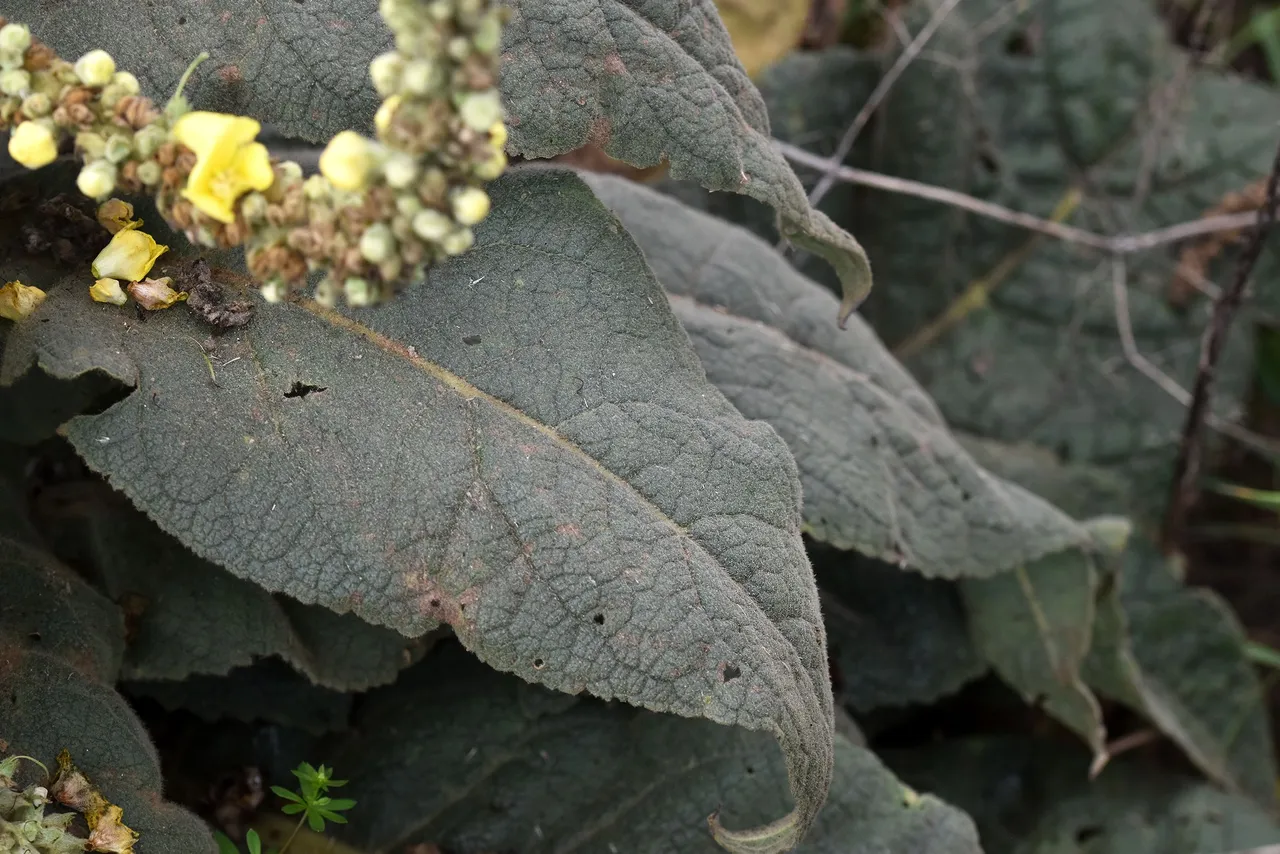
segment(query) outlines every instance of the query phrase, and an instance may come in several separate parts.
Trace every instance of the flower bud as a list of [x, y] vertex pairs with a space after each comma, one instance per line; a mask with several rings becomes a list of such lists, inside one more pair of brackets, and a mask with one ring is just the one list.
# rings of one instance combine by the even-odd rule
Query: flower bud
[[381, 104], [375, 115], [375, 128], [380, 136], [385, 136], [390, 127], [390, 124], [397, 110], [403, 101], [402, 96], [397, 94], [390, 97]]
[[113, 278], [105, 277], [97, 279], [90, 289], [90, 295], [94, 302], [113, 304], [122, 307], [127, 301], [128, 297], [122, 288], [119, 280]]
[[505, 146], [508, 140], [508, 130], [505, 124], [501, 121], [497, 121], [488, 130], [491, 144], [500, 151], [505, 149]]
[[343, 190], [356, 191], [365, 188], [375, 160], [373, 151], [369, 141], [354, 131], [342, 131], [332, 138], [319, 159], [319, 167], [322, 174], [336, 187]]
[[316, 302], [325, 307], [332, 308], [337, 305], [337, 299], [339, 292], [339, 286], [335, 279], [330, 275], [326, 275], [317, 285], [314, 292], [314, 298]]
[[397, 53], [393, 51], [381, 54], [373, 59], [369, 65], [370, 77], [377, 92], [385, 98], [394, 94], [399, 90], [401, 77], [404, 67], [403, 58]]
[[366, 228], [360, 239], [359, 248], [362, 256], [371, 263], [379, 264], [395, 254], [397, 250], [396, 241], [389, 226], [384, 223], [375, 223]]
[[19, 281], [11, 281], [0, 288], [0, 317], [16, 322], [24, 319], [32, 314], [46, 298], [47, 294], [38, 287], [24, 285]]
[[116, 168], [114, 164], [106, 160], [96, 160], [88, 163], [80, 172], [77, 178], [77, 188], [85, 195], [94, 199], [104, 198], [114, 191], [116, 184]]
[[424, 240], [431, 242], [440, 242], [455, 228], [455, 224], [447, 215], [430, 208], [422, 210], [415, 214], [412, 221], [413, 231]]
[[322, 175], [311, 175], [303, 183], [303, 193], [306, 198], [312, 201], [320, 201], [327, 198], [330, 194], [332, 188], [328, 180]]
[[75, 74], [84, 85], [92, 87], [102, 87], [111, 82], [116, 70], [115, 61], [105, 50], [97, 49], [85, 54], [77, 60], [74, 66]]
[[47, 94], [40, 92], [35, 92], [25, 97], [22, 103], [22, 112], [29, 118], [39, 118], [47, 116], [52, 112], [53, 102]]
[[507, 165], [507, 159], [503, 151], [495, 151], [489, 159], [473, 167], [473, 173], [477, 178], [487, 181], [496, 179], [503, 173]]
[[441, 23], [449, 21], [453, 17], [454, 11], [454, 5], [452, 0], [432, 0], [427, 6], [425, 11], [430, 18]]
[[424, 208], [420, 199], [416, 195], [407, 193], [397, 196], [396, 201], [396, 208], [398, 213], [402, 216], [411, 218]]
[[492, 12], [481, 20], [472, 36], [472, 44], [479, 53], [486, 55], [494, 55], [500, 47], [502, 30], [502, 25], [498, 13]]
[[453, 256], [462, 254], [471, 248], [474, 243], [474, 235], [470, 228], [463, 228], [452, 232], [440, 242], [441, 249], [448, 255]]
[[83, 155], [86, 161], [102, 159], [105, 155], [106, 145], [106, 139], [99, 134], [91, 132], [79, 132], [75, 138], [75, 149]]
[[134, 136], [134, 147], [142, 159], [150, 159], [166, 141], [168, 136], [168, 131], [158, 125], [152, 124], [138, 130]]
[[11, 129], [7, 152], [18, 163], [29, 169], [37, 169], [54, 161], [57, 157], [57, 140], [52, 130], [48, 125], [36, 120], [27, 120]]
[[383, 174], [388, 185], [395, 189], [405, 189], [411, 186], [418, 177], [419, 169], [417, 159], [403, 152], [392, 152], [387, 158], [383, 165]]
[[31, 75], [24, 69], [10, 69], [0, 72], [0, 92], [12, 96], [23, 96], [29, 91], [31, 84]]
[[462, 63], [471, 55], [472, 47], [470, 40], [462, 36], [456, 36], [449, 41], [447, 49], [448, 56], [456, 62]]
[[119, 135], [112, 135], [106, 142], [104, 150], [104, 157], [112, 163], [118, 164], [129, 158], [133, 151], [132, 143], [127, 136]]
[[488, 196], [483, 190], [473, 187], [467, 187], [453, 193], [451, 200], [451, 206], [455, 220], [459, 225], [469, 226], [481, 222], [488, 214], [490, 210], [490, 200]]
[[134, 208], [129, 202], [116, 198], [111, 198], [99, 205], [96, 214], [96, 219], [109, 233], [114, 234], [122, 230], [140, 227], [142, 224], [142, 220], [133, 220]]
[[276, 168], [279, 170], [281, 183], [286, 186], [303, 180], [303, 171], [301, 166], [296, 161], [286, 160], [276, 164]]
[[161, 182], [163, 175], [163, 170], [161, 166], [154, 161], [144, 161], [138, 165], [136, 174], [139, 180], [147, 187], [153, 187]]
[[371, 305], [373, 301], [374, 291], [367, 279], [356, 277], [350, 277], [344, 281], [344, 293], [348, 304], [353, 307], [365, 307]]
[[127, 71], [116, 71], [111, 79], [111, 85], [118, 88], [124, 95], [133, 96], [140, 94], [140, 84], [135, 75]]
[[444, 83], [444, 72], [438, 64], [429, 59], [415, 59], [404, 67], [401, 81], [405, 90], [415, 95], [427, 95], [439, 89]]
[[271, 304], [275, 304], [284, 300], [289, 295], [289, 289], [286, 283], [282, 280], [278, 278], [271, 278], [262, 284], [260, 291], [265, 301]]
[[13, 23], [9, 23], [0, 28], [0, 50], [8, 52], [24, 53], [29, 47], [31, 43], [30, 29], [25, 25]]
[[260, 192], [249, 193], [242, 197], [239, 206], [240, 213], [247, 223], [258, 223], [266, 220], [269, 204], [267, 198]]
[[502, 121], [502, 109], [499, 93], [495, 90], [491, 89], [483, 92], [471, 93], [463, 96], [459, 108], [459, 114], [464, 124], [476, 131], [485, 132], [490, 130], [494, 124]]

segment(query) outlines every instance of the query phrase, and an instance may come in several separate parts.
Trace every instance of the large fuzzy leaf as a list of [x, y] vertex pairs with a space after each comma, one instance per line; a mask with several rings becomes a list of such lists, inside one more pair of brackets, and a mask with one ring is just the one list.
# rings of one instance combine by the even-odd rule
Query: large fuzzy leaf
[[747, 421], [710, 385], [637, 248], [579, 178], [558, 171], [528, 170], [494, 185], [494, 213], [478, 231], [478, 247], [384, 308], [349, 317], [310, 304], [262, 309], [248, 328], [222, 336], [214, 346], [217, 385], [192, 338], [203, 334], [188, 314], [162, 311], [140, 329], [128, 313], [90, 303], [78, 286], [59, 288], [10, 338], [2, 376], [11, 381], [34, 360], [57, 377], [99, 370], [137, 386], [133, 394], [100, 415], [77, 418], [63, 429], [81, 454], [163, 527], [200, 555], [261, 586], [417, 636], [443, 620], [484, 662], [553, 687], [777, 734], [787, 755], [797, 813], [768, 830], [782, 847], [804, 832], [825, 797], [831, 770], [832, 705], [816, 590], [800, 538], [799, 481], [785, 443], [766, 425]]
[[0, 535], [0, 701], [0, 738], [4, 743], [3, 753], [33, 756], [51, 765], [54, 756], [64, 749], [110, 802], [122, 806], [124, 822], [138, 832], [146, 851], [156, 854], [212, 854], [216, 849], [207, 828], [191, 814], [162, 800], [159, 761], [144, 729], [122, 697], [111, 686], [119, 669], [123, 646], [124, 623], [118, 608], [49, 556], [15, 540]]
[[[406, 672], [398, 684], [374, 691], [364, 704], [353, 734], [339, 746], [331, 764], [352, 781], [342, 794], [356, 799], [364, 816], [347, 827], [346, 840], [372, 852], [400, 852], [422, 841], [462, 854], [497, 851], [546, 852], [590, 851], [653, 854], [712, 852], [717, 848], [701, 819], [703, 802], [721, 803], [726, 823], [749, 823], [785, 809], [786, 793], [779, 784], [781, 756], [768, 739], [742, 731], [555, 695], [504, 676], [483, 672], [452, 650], [446, 649]], [[978, 854], [978, 844], [968, 818], [930, 796], [916, 796], [887, 773], [872, 754], [838, 739], [835, 778], [830, 801], [799, 852], [853, 854], [893, 851], [939, 854]]]
[[1020, 737], [997, 737], [954, 741], [913, 751], [889, 751], [886, 762], [910, 784], [935, 791], [970, 811], [977, 824], [986, 854], [1209, 854], [1247, 849], [1280, 842], [1280, 828], [1274, 816], [1246, 798], [1227, 794], [1158, 763], [1147, 763], [1130, 756], [1120, 757], [1091, 782], [1088, 773], [1090, 759], [1085, 751], [1065, 749], [1062, 744]]
[[966, 579], [960, 585], [975, 646], [1001, 677], [1020, 692], [1028, 702], [1037, 703], [1078, 734], [1098, 756], [1103, 755], [1105, 732], [1099, 703], [1080, 675], [1089, 648], [1095, 615], [1096, 576], [1093, 555], [1085, 548], [1056, 553], [990, 579]]
[[950, 578], [991, 575], [1087, 540], [1084, 531], [1056, 509], [1013, 485], [997, 480], [978, 467], [950, 435], [929, 398], [856, 317], [845, 331], [836, 326], [831, 293], [793, 271], [771, 247], [742, 229], [713, 218], [646, 188], [607, 176], [586, 177], [641, 245], [700, 356], [709, 377], [746, 416], [767, 420], [780, 432], [796, 457], [803, 483], [806, 529], [817, 539], [931, 575]]
[[844, 288], [841, 318], [853, 310], [871, 289], [871, 271], [864, 252], [855, 239], [809, 205], [803, 187], [771, 142], [766, 106], [737, 59], [712, 0], [522, 0], [513, 5], [514, 14], [504, 39], [502, 89], [512, 124], [510, 149], [529, 157], [548, 157], [571, 151], [590, 141], [612, 156], [641, 167], [669, 161], [672, 178], [693, 180], [710, 190], [745, 194], [776, 209], [782, 232], [794, 242], [823, 256], [835, 269]]
[[415, 660], [423, 645], [387, 628], [370, 624], [351, 614], [339, 615], [321, 606], [304, 604], [237, 577], [196, 556], [119, 497], [107, 496], [86, 509], [81, 526], [63, 531], [61, 539], [76, 538], [91, 564], [98, 587], [128, 612], [131, 630], [121, 678], [132, 680], [178, 680], [197, 674], [216, 676], [247, 665], [259, 657], [280, 656], [316, 684], [343, 691], [358, 691], [394, 680], [400, 669]]
[[1266, 705], [1257, 674], [1244, 653], [1245, 636], [1229, 606], [1210, 591], [1185, 588], [1153, 544], [1134, 538], [1115, 571], [1107, 576], [1108, 587], [1095, 629], [1093, 648], [1083, 675], [1101, 693], [1124, 703], [1147, 717], [1182, 748], [1209, 777], [1268, 806], [1275, 806], [1277, 770]]

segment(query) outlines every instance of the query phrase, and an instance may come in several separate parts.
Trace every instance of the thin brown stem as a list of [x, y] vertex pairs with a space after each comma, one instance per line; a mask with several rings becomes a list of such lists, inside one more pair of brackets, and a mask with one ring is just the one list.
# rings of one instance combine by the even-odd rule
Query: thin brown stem
[[1163, 538], [1166, 550], [1173, 549], [1180, 540], [1189, 510], [1195, 499], [1203, 452], [1201, 427], [1208, 409], [1217, 366], [1233, 319], [1243, 299], [1251, 274], [1263, 248], [1263, 239], [1275, 220], [1278, 206], [1277, 190], [1280, 183], [1280, 146], [1278, 146], [1266, 187], [1264, 202], [1256, 213], [1256, 221], [1239, 256], [1233, 280], [1214, 305], [1212, 315], [1203, 337], [1197, 373], [1174, 469], [1173, 489], [1164, 523]]

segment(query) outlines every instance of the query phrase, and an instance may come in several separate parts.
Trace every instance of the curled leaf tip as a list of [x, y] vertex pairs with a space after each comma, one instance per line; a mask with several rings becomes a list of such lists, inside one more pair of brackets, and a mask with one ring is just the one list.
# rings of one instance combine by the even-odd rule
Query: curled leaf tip
[[793, 850], [798, 844], [803, 834], [798, 813], [793, 812], [768, 824], [756, 828], [740, 831], [728, 831], [720, 822], [718, 811], [707, 818], [714, 838], [721, 847], [733, 854], [779, 854]]

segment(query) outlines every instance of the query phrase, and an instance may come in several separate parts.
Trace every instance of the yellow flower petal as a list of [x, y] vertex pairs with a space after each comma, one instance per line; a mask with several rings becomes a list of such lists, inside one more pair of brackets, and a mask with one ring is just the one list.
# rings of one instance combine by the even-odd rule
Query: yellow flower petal
[[28, 169], [37, 169], [54, 161], [57, 157], [57, 141], [52, 129], [36, 121], [24, 121], [11, 130], [7, 153], [17, 162]]
[[95, 278], [114, 278], [123, 281], [140, 281], [146, 276], [160, 255], [167, 251], [168, 246], [158, 245], [152, 236], [145, 232], [135, 229], [128, 229], [117, 232], [109, 243], [94, 260], [91, 270]]
[[142, 281], [131, 283], [128, 287], [128, 294], [145, 309], [153, 311], [169, 308], [177, 302], [186, 300], [189, 295], [185, 292], [178, 292], [173, 290], [171, 277], [163, 277], [159, 279], [146, 279]]
[[34, 312], [47, 296], [45, 292], [37, 287], [25, 285], [18, 281], [12, 281], [0, 288], [0, 317], [16, 322], [24, 319]]
[[90, 288], [90, 296], [95, 302], [119, 305], [124, 305], [128, 298], [117, 279], [104, 277], [97, 280]]
[[235, 204], [246, 192], [267, 190], [275, 180], [268, 150], [260, 143], [254, 141], [261, 125], [252, 118], [204, 111], [193, 111], [183, 115], [174, 125], [173, 136], [196, 154], [197, 162], [188, 178], [183, 194], [200, 212], [223, 223], [235, 221]]
[[112, 198], [101, 204], [97, 210], [97, 220], [109, 233], [114, 234], [122, 230], [136, 229], [142, 225], [142, 220], [133, 220], [134, 210], [132, 204], [117, 198]]

